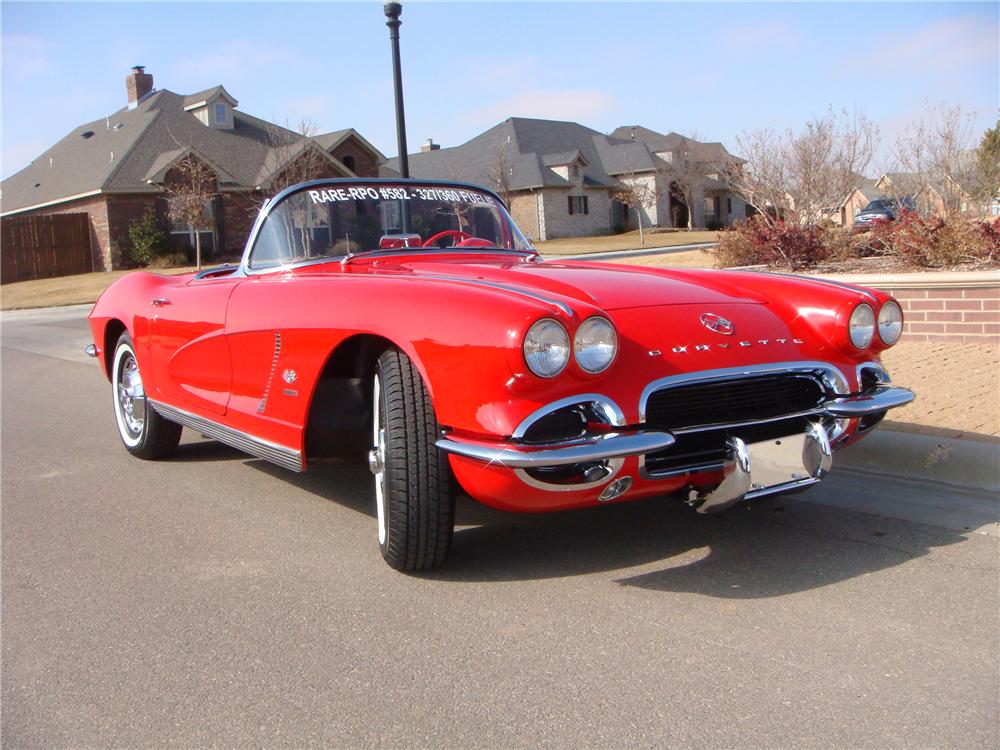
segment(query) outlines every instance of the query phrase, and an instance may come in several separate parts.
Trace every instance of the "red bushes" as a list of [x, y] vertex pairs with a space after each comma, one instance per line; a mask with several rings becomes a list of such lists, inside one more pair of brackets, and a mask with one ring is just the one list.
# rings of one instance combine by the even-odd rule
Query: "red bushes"
[[795, 270], [806, 269], [828, 261], [845, 261], [874, 256], [895, 257], [902, 265], [912, 267], [938, 268], [969, 264], [996, 263], [1000, 256], [1000, 218], [987, 222], [958, 218], [946, 220], [938, 218], [924, 219], [909, 211], [894, 222], [877, 221], [866, 231], [856, 234], [838, 228], [800, 227], [780, 222], [772, 225], [757, 217], [722, 233], [716, 253], [718, 265], [722, 267], [758, 265]]
[[824, 230], [817, 226], [804, 228], [780, 221], [773, 225], [758, 219], [751, 219], [722, 234], [716, 253], [722, 266], [763, 264], [786, 267], [795, 270], [812, 266], [828, 257], [830, 252], [823, 242]]

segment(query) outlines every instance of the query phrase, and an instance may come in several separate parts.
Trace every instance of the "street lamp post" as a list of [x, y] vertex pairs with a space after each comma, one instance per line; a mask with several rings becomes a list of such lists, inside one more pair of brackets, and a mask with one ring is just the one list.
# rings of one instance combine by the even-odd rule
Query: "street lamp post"
[[386, 25], [389, 27], [392, 52], [397, 135], [400, 173], [403, 178], [409, 178], [408, 157], [405, 128], [405, 120], [401, 76], [401, 69], [399, 45], [399, 27], [401, 23], [399, 17], [402, 12], [402, 4], [397, 2], [386, 2], [384, 6], [384, 12], [387, 19]]

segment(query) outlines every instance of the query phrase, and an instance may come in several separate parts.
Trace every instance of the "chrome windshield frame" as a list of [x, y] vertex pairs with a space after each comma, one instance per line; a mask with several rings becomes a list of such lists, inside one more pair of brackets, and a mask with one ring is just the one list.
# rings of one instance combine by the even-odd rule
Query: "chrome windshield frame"
[[523, 255], [527, 253], [537, 254], [537, 251], [510, 215], [509, 209], [497, 193], [481, 186], [455, 181], [394, 178], [327, 178], [298, 183], [281, 190], [266, 202], [259, 211], [244, 247], [238, 271], [239, 275], [251, 276], [269, 273], [280, 273], [298, 267], [320, 263], [342, 262], [353, 255], [348, 254], [306, 259], [289, 263], [254, 270], [249, 264], [252, 251], [263, 225], [273, 209], [290, 196], [305, 190], [334, 186], [395, 186], [406, 185], [439, 187], [472, 191], [485, 194], [495, 199], [503, 209], [512, 224], [526, 241], [528, 249], [524, 250], [509, 248], [489, 248], [495, 252]]

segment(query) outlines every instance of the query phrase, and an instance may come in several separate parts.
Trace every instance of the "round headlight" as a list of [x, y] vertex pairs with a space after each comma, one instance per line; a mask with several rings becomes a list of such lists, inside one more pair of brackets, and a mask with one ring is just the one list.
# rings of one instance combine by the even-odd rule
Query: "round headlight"
[[857, 306], [852, 313], [849, 322], [849, 333], [850, 339], [854, 346], [860, 349], [866, 348], [872, 341], [875, 330], [875, 315], [873, 309], [867, 304], [862, 303]]
[[525, 337], [523, 348], [526, 364], [532, 372], [540, 377], [547, 378], [553, 377], [561, 372], [568, 362], [570, 351], [570, 340], [566, 329], [557, 321], [550, 319], [542, 319], [531, 326]]
[[602, 372], [608, 368], [614, 359], [617, 351], [617, 334], [612, 324], [603, 317], [590, 317], [578, 329], [574, 338], [574, 355], [579, 366], [586, 372], [593, 374]]
[[891, 346], [897, 342], [901, 336], [903, 325], [903, 316], [900, 306], [896, 303], [892, 301], [888, 301], [881, 308], [878, 317], [878, 330], [881, 340], [886, 344]]

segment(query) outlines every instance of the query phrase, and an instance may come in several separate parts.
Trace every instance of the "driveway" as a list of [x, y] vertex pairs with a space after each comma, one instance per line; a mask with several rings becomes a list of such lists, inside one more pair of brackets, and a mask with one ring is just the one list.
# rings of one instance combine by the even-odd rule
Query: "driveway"
[[445, 569], [423, 576], [402, 576], [381, 563], [376, 544], [370, 477], [361, 463], [330, 462], [302, 475], [292, 474], [187, 432], [176, 459], [157, 463], [134, 460], [121, 447], [114, 427], [109, 384], [80, 350], [88, 340], [82, 310], [4, 315], [2, 333], [2, 742], [6, 747], [263, 745], [505, 747], [997, 747], [1000, 609], [995, 498], [954, 488], [842, 471], [803, 495], [762, 500], [719, 517], [700, 517], [668, 498], [551, 515], [510, 515], [461, 500], [453, 556]]

